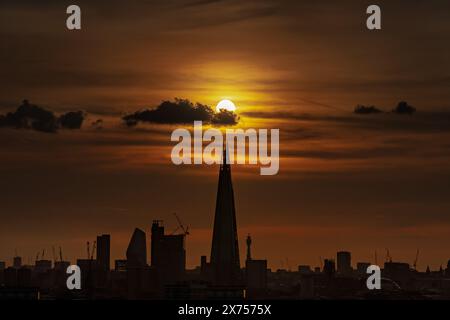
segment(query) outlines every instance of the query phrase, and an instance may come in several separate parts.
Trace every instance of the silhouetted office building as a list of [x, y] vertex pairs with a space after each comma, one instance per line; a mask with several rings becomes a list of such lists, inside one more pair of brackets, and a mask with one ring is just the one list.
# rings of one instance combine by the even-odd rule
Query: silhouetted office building
[[383, 277], [393, 280], [403, 288], [401, 289], [407, 289], [413, 277], [413, 274], [408, 263], [392, 262], [385, 262], [383, 271], [382, 273]]
[[68, 261], [55, 261], [54, 266], [55, 271], [61, 271], [65, 273], [67, 269], [70, 265], [70, 262]]
[[77, 259], [76, 263], [79, 267], [81, 271], [81, 278], [82, 290], [85, 291], [89, 291], [93, 289], [94, 285], [94, 281], [96, 266], [96, 260], [92, 259]]
[[445, 275], [448, 277], [450, 277], [450, 260], [448, 260], [447, 265], [445, 272]]
[[214, 285], [223, 286], [235, 286], [243, 284], [240, 271], [240, 264], [238, 242], [234, 195], [231, 176], [231, 167], [227, 160], [227, 151], [224, 147], [222, 162], [220, 166], [214, 223], [211, 256], [210, 262], [212, 271], [212, 280]]
[[341, 252], [337, 252], [337, 272], [342, 275], [350, 275], [352, 271], [351, 262], [351, 253], [347, 251], [339, 251]]
[[298, 272], [301, 274], [308, 274], [312, 273], [311, 267], [308, 265], [299, 265], [298, 268]]
[[32, 270], [29, 268], [23, 267], [17, 270], [17, 286], [20, 287], [31, 287], [32, 285]]
[[95, 271], [95, 283], [97, 287], [104, 288], [107, 286], [109, 277], [110, 269], [110, 234], [104, 234], [97, 237], [96, 243], [97, 245], [96, 254], [97, 268]]
[[9, 267], [4, 270], [4, 285], [7, 287], [17, 287], [17, 271], [18, 269], [13, 267]]
[[147, 265], [146, 236], [145, 232], [137, 228], [134, 231], [129, 244], [126, 252], [127, 262], [127, 283], [128, 299], [135, 299], [142, 298], [143, 293], [145, 290], [146, 285], [145, 280], [145, 274]]
[[54, 264], [54, 286], [59, 290], [63, 291], [67, 290], [66, 281], [69, 275], [66, 273], [67, 269], [70, 265], [70, 261], [55, 261]]
[[13, 257], [13, 267], [17, 269], [19, 269], [22, 265], [22, 258], [20, 256], [17, 256]]
[[108, 234], [104, 234], [100, 236], [97, 236], [97, 246], [96, 255], [97, 265], [100, 270], [104, 270], [109, 271], [110, 269], [110, 235]]
[[325, 259], [324, 262], [323, 273], [328, 276], [334, 276], [336, 271], [335, 268], [335, 261], [331, 259]]
[[362, 276], [367, 274], [367, 269], [371, 264], [372, 263], [364, 262], [358, 262], [357, 265], [357, 271], [358, 275]]
[[6, 267], [6, 263], [4, 261], [0, 261], [0, 271], [3, 271]]
[[131, 268], [141, 267], [145, 267], [147, 264], [146, 238], [145, 232], [137, 228], [134, 231], [126, 252], [127, 262], [127, 267], [133, 267]]
[[156, 220], [152, 222], [151, 235], [151, 266], [156, 270], [163, 285], [176, 283], [184, 279], [186, 261], [185, 242], [185, 234], [173, 235], [164, 235], [164, 228], [161, 223], [161, 221]]
[[35, 267], [34, 271], [37, 273], [43, 273], [48, 271], [52, 269], [52, 262], [51, 260], [47, 260], [43, 259], [45, 260], [37, 260], [35, 263]]
[[246, 273], [247, 295], [248, 298], [258, 298], [263, 296], [267, 287], [267, 260], [257, 260], [251, 259], [246, 261]]
[[200, 274], [201, 278], [203, 281], [207, 281], [211, 280], [212, 276], [211, 275], [211, 267], [210, 263], [207, 262], [207, 257], [205, 256], [201, 256], [200, 267]]
[[126, 271], [127, 261], [126, 259], [117, 259], [119, 260], [115, 260], [115, 265], [114, 270], [117, 271]]

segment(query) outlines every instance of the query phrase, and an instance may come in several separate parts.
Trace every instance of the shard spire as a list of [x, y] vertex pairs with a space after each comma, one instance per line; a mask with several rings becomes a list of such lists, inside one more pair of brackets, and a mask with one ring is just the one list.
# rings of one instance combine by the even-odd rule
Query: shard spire
[[219, 170], [219, 177], [216, 203], [212, 244], [211, 255], [211, 264], [213, 275], [213, 282], [215, 285], [228, 286], [239, 285], [241, 279], [240, 274], [240, 264], [238, 242], [234, 195], [231, 176], [231, 167], [229, 161], [227, 149], [225, 145], [223, 152], [222, 163]]

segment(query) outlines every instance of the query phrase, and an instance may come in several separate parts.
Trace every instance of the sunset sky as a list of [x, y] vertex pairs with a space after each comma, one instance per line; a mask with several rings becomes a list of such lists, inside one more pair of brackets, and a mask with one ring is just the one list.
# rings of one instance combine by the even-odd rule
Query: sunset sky
[[[382, 9], [382, 31], [367, 31], [365, 10], [373, 1], [166, 0], [156, 1], [75, 1], [82, 9], [82, 31], [68, 31], [65, 26], [67, 1], [3, 1], [0, 8], [0, 114], [15, 111], [24, 98], [57, 114], [77, 109], [88, 113], [81, 129], [46, 133], [22, 129], [0, 128], [0, 259], [10, 263], [16, 248], [26, 264], [34, 261], [37, 252], [45, 248], [51, 258], [51, 248], [62, 246], [65, 257], [72, 260], [86, 255], [85, 243], [101, 233], [111, 233], [113, 259], [123, 258], [134, 227], [145, 230], [149, 239], [152, 219], [163, 219], [169, 233], [176, 228], [175, 211], [191, 231], [186, 243], [188, 267], [199, 265], [200, 255], [209, 255], [218, 175], [218, 166], [174, 166], [170, 159], [170, 133], [180, 125], [142, 124], [129, 128], [122, 123], [121, 116], [178, 97], [214, 106], [223, 98], [234, 101], [240, 119], [237, 128], [280, 128], [280, 173], [275, 176], [260, 176], [258, 167], [232, 166], [241, 260], [245, 258], [245, 236], [252, 234], [254, 258], [267, 258], [270, 268], [296, 268], [298, 264], [319, 265], [319, 257], [334, 257], [337, 250], [352, 251], [354, 265], [358, 261], [374, 261], [375, 250], [380, 264], [388, 247], [393, 259], [411, 263], [420, 248], [419, 269], [446, 265], [450, 253], [450, 2], [442, 0], [426, 1], [376, 1]], [[402, 99], [419, 110], [415, 115], [399, 115], [390, 112]], [[372, 105], [388, 113], [358, 116], [352, 112], [357, 104]], [[102, 130], [90, 125], [98, 119], [104, 120]]]

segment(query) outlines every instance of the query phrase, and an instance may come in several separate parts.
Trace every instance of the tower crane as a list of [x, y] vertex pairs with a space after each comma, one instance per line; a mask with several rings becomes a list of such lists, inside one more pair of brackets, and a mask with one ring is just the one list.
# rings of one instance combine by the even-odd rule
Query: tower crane
[[386, 262], [392, 262], [392, 258], [391, 256], [388, 248], [386, 248]]
[[91, 254], [90, 259], [91, 260], [93, 260], [93, 256], [95, 251], [96, 251], [96, 241], [94, 241]]
[[181, 221], [177, 214], [175, 212], [173, 213], [177, 221], [178, 225], [178, 226], [173, 233], [180, 229], [183, 231], [183, 235], [185, 235], [185, 236], [190, 234], [189, 231], [189, 226], [184, 226]]
[[414, 270], [417, 270], [417, 264], [419, 256], [419, 249], [417, 249], [415, 259], [413, 264]]
[[56, 257], [55, 248], [56, 247], [52, 246], [53, 261], [55, 264], [56, 261]]

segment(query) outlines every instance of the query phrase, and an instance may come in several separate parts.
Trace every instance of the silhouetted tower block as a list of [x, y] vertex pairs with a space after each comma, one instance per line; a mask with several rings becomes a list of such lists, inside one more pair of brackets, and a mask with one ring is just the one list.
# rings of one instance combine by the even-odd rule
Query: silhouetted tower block
[[23, 267], [17, 270], [17, 283], [18, 287], [31, 287], [32, 283], [32, 271], [31, 269], [26, 267]]
[[13, 267], [17, 269], [21, 268], [22, 264], [22, 258], [20, 256], [17, 256], [13, 257]]
[[334, 276], [336, 271], [335, 268], [335, 261], [331, 259], [325, 259], [324, 262], [323, 273], [329, 277], [333, 277]]
[[310, 266], [308, 265], [299, 265], [298, 268], [298, 272], [301, 274], [310, 274], [314, 271], [312, 271]]
[[155, 220], [152, 222], [151, 235], [151, 266], [156, 266], [157, 263], [158, 265], [158, 260], [160, 259], [159, 255], [161, 254], [160, 250], [158, 250], [160, 240], [164, 237], [164, 228], [161, 220]]
[[450, 277], [450, 260], [448, 260], [447, 265], [447, 269], [446, 267], [445, 273], [446, 277]]
[[96, 244], [96, 254], [97, 268], [95, 271], [95, 282], [96, 286], [103, 288], [107, 286], [108, 282], [109, 275], [110, 269], [110, 234], [104, 234], [97, 237]]
[[252, 240], [250, 234], [247, 237], [246, 241], [247, 247], [247, 260], [251, 260], [252, 259], [251, 256], [251, 248]]
[[3, 271], [6, 267], [6, 263], [4, 261], [0, 261], [0, 271]]
[[228, 286], [241, 285], [242, 281], [240, 271], [240, 264], [238, 242], [234, 195], [231, 176], [231, 169], [230, 164], [226, 161], [227, 157], [226, 147], [223, 152], [223, 162], [220, 166], [217, 196], [214, 223], [213, 236], [210, 262], [212, 270], [213, 284], [223, 286]]
[[146, 236], [145, 232], [137, 228], [136, 228], [129, 243], [126, 254], [127, 258], [127, 276], [128, 298], [131, 299], [137, 299], [141, 297], [141, 295], [145, 289], [145, 279], [147, 263], [146, 244]]
[[255, 291], [259, 291], [263, 290], [267, 288], [267, 260], [258, 260], [248, 259], [246, 262], [246, 272], [247, 288], [248, 292]]
[[357, 273], [359, 276], [363, 276], [367, 275], [367, 268], [372, 264], [368, 262], [358, 262], [356, 267]]
[[337, 252], [337, 272], [342, 275], [350, 275], [352, 271], [351, 260], [351, 253], [347, 251], [339, 251], [341, 252]]
[[127, 260], [127, 268], [133, 267], [131, 268], [140, 267], [145, 267], [147, 264], [146, 236], [145, 232], [137, 228], [134, 231], [126, 252]]
[[52, 261], [50, 260], [43, 259], [41, 260], [37, 260], [35, 263], [35, 270], [34, 268], [35, 273], [44, 273], [52, 269]]
[[8, 267], [8, 268], [4, 270], [4, 283], [6, 287], [17, 287], [17, 269], [13, 267]]
[[96, 269], [96, 262], [98, 261], [91, 259], [77, 259], [76, 263], [79, 267], [81, 271], [81, 286], [83, 291], [86, 292], [92, 291], [92, 290], [94, 286], [94, 272]]
[[411, 269], [409, 263], [393, 262], [385, 262], [384, 265], [383, 276], [390, 279], [394, 281], [404, 289], [409, 285], [414, 277], [414, 274]]
[[96, 258], [98, 267], [100, 270], [109, 271], [110, 269], [110, 235], [108, 234], [104, 234], [100, 236], [97, 236], [97, 240], [96, 242], [97, 246], [96, 253]]
[[126, 259], [117, 259], [119, 260], [115, 260], [115, 265], [114, 270], [117, 271], [126, 271], [127, 261]]
[[163, 285], [175, 283], [184, 279], [186, 261], [185, 242], [185, 234], [173, 235], [164, 235], [164, 228], [161, 223], [161, 221], [156, 220], [152, 222], [151, 249], [151, 266], [155, 268]]

